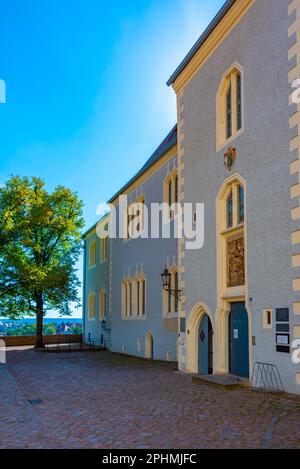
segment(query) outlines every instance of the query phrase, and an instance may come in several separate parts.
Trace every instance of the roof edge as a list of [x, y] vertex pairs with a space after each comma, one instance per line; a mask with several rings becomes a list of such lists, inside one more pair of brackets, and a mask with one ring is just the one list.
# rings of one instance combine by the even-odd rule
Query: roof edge
[[99, 223], [100, 223], [110, 216], [110, 212], [108, 212], [101, 217], [101, 218], [82, 234], [82, 239], [85, 239], [89, 233], [90, 233], [95, 230], [95, 229]]
[[217, 26], [233, 5], [237, 0], [227, 0], [225, 4], [222, 7], [214, 18], [205, 30], [176, 69], [167, 82], [167, 85], [170, 86], [175, 82], [178, 77], [189, 63]]
[[[177, 136], [175, 142], [173, 137], [171, 138], [173, 134], [177, 131], [177, 124], [176, 124], [167, 135], [165, 138], [153, 153], [144, 165], [128, 182], [107, 201], [107, 203], [111, 203], [119, 197], [127, 189], [143, 175], [149, 169], [161, 158], [177, 144]], [[166, 145], [164, 146], [165, 141]]]

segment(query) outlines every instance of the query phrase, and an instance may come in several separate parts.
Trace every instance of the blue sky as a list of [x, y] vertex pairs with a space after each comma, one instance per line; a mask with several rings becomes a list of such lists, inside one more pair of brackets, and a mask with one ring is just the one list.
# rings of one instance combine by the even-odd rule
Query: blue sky
[[96, 207], [112, 195], [136, 172], [155, 149], [176, 121], [176, 101], [174, 91], [165, 84], [171, 74], [222, 5], [224, 0], [115, 0], [110, 2], [99, 0], [0, 0], [0, 79], [5, 80], [7, 88], [7, 104], [0, 104], [0, 185], [12, 174], [33, 175], [44, 178], [49, 190], [61, 183], [78, 192], [85, 204], [84, 213], [87, 228], [97, 220]]

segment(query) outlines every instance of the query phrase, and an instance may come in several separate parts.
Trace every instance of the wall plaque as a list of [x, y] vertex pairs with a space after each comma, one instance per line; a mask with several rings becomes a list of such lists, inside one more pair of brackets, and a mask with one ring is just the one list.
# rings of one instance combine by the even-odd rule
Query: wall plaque
[[244, 250], [244, 236], [227, 242], [228, 272], [227, 287], [241, 286], [245, 284], [245, 273]]
[[276, 311], [276, 322], [288, 322], [289, 320], [289, 308], [277, 308]]

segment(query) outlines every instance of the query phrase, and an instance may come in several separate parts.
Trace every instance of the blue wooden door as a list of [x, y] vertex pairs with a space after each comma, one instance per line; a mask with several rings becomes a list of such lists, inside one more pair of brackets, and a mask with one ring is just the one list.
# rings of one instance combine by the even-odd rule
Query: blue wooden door
[[212, 330], [211, 323], [209, 318], [206, 314], [201, 321], [198, 331], [198, 374], [212, 374], [213, 370], [212, 369]]
[[249, 376], [249, 335], [248, 316], [244, 302], [231, 303], [231, 309], [229, 317], [229, 370], [231, 374], [248, 378]]

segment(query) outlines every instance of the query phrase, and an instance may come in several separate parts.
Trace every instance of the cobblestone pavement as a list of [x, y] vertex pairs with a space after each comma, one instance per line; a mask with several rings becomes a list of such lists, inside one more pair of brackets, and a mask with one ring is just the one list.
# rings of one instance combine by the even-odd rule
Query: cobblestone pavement
[[235, 390], [225, 390], [205, 385], [192, 383], [191, 376], [177, 372], [174, 364], [158, 363], [103, 352], [62, 354], [40, 353], [30, 350], [14, 351], [8, 353], [8, 363], [0, 366], [0, 413], [1, 417], [0, 434], [0, 448], [188, 448], [300, 448], [300, 398], [295, 396], [268, 394], [249, 389]]

